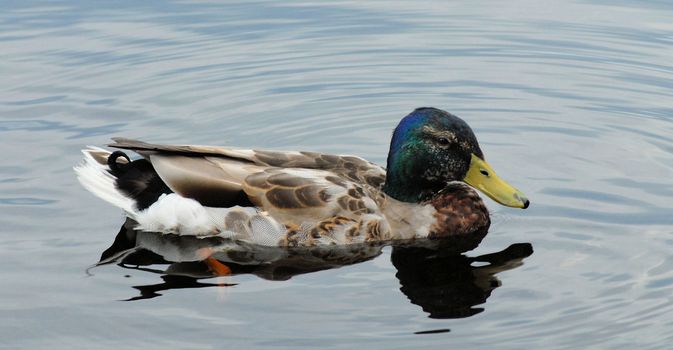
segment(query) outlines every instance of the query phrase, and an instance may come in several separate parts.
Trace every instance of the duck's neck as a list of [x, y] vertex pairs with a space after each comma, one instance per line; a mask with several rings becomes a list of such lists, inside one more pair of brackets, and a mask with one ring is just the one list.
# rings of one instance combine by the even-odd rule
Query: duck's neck
[[433, 182], [420, 178], [409, 173], [408, 169], [403, 166], [395, 166], [387, 170], [386, 179], [382, 190], [388, 195], [400, 201], [411, 203], [421, 203], [426, 202], [435, 197], [444, 186], [442, 182]]

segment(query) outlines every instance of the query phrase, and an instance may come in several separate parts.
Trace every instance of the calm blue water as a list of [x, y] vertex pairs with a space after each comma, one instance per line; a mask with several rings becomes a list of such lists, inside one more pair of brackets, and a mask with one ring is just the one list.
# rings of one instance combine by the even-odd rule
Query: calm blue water
[[[0, 17], [0, 213], [0, 340], [3, 349], [222, 348], [424, 348], [665, 349], [673, 342], [673, 68], [673, 5], [663, 1], [540, 1], [306, 2], [235, 2], [225, 3], [162, 1], [73, 2], [3, 1]], [[149, 265], [158, 272], [130, 269], [111, 264], [86, 271], [110, 245], [124, 220], [121, 212], [86, 192], [77, 182], [71, 167], [79, 162], [83, 145], [103, 145], [114, 135], [156, 142], [210, 144], [356, 154], [384, 164], [391, 131], [401, 117], [417, 106], [436, 106], [460, 115], [473, 126], [488, 160], [501, 175], [527, 194], [533, 205], [525, 211], [491, 205], [495, 222], [483, 243], [467, 257], [499, 252], [513, 244], [530, 243], [535, 253], [526, 258], [493, 264], [437, 258], [425, 263], [387, 247], [370, 261], [275, 281], [250, 274], [194, 280], [161, 274], [166, 265]], [[432, 301], [461, 309], [463, 318], [436, 318]], [[151, 290], [161, 296], [125, 302]], [[413, 282], [427, 271], [426, 281]]]

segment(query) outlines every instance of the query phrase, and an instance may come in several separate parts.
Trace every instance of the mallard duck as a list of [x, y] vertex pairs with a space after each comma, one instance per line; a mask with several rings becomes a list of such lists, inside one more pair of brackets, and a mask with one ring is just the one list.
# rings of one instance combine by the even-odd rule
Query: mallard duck
[[133, 161], [122, 151], [111, 152], [97, 147], [84, 148], [85, 161], [74, 168], [82, 185], [101, 198], [123, 209], [140, 230], [184, 235], [217, 236], [259, 245], [288, 247], [371, 242], [464, 236], [480, 241], [490, 225], [488, 210], [474, 188], [479, 190], [499, 203], [509, 207], [528, 208], [529, 202], [523, 194], [499, 178], [486, 161], [473, 132], [466, 122], [454, 115], [436, 108], [418, 108], [402, 119], [393, 133], [387, 160], [387, 169], [358, 157], [311, 152], [250, 150], [220, 147], [162, 145], [116, 137], [110, 147], [134, 151], [143, 157]]

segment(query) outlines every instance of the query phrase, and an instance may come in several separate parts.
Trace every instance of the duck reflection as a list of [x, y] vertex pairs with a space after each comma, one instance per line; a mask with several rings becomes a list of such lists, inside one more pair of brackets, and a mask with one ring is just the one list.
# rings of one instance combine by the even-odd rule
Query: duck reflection
[[[243, 274], [253, 274], [261, 278], [271, 280], [286, 280], [296, 275], [345, 266], [370, 260], [380, 255], [385, 244], [365, 244], [297, 249], [290, 249], [247, 245], [217, 237], [199, 238], [138, 231], [133, 229], [134, 223], [128, 220], [121, 228], [112, 245], [102, 253], [99, 265], [115, 263], [125, 268], [145, 271], [160, 274], [163, 282], [151, 285], [134, 286], [141, 294], [128, 300], [148, 299], [160, 296], [161, 291], [184, 288], [225, 287], [236, 284], [207, 283], [200, 280], [219, 276]], [[480, 305], [484, 304], [493, 290], [501, 285], [495, 274], [521, 266], [524, 259], [532, 254], [532, 246], [527, 243], [514, 244], [499, 252], [473, 257], [460, 254], [462, 242], [438, 241], [416, 242], [392, 246], [391, 260], [397, 271], [396, 275], [401, 285], [400, 289], [414, 305], [418, 305], [433, 318], [459, 318], [472, 316], [484, 310]]]
[[397, 270], [396, 276], [399, 280], [401, 285], [400, 289], [409, 299], [412, 303], [418, 305], [433, 318], [460, 318], [469, 317], [483, 311], [483, 307], [474, 307], [486, 302], [492, 291], [501, 285], [500, 281], [495, 275], [500, 272], [509, 270], [522, 265], [524, 258], [530, 256], [533, 252], [531, 244], [527, 243], [514, 244], [499, 252], [473, 257], [457, 254], [447, 254], [445, 250], [420, 247], [394, 247], [392, 252], [391, 259]]

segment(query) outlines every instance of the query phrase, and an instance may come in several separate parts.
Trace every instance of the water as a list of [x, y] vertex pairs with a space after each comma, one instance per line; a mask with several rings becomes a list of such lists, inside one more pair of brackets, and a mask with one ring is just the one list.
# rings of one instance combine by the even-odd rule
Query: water
[[[0, 337], [4, 348], [258, 348], [447, 348], [665, 348], [673, 341], [673, 274], [672, 156], [673, 35], [673, 6], [661, 1], [584, 1], [545, 3], [536, 1], [442, 2], [247, 2], [220, 4], [185, 2], [73, 2], [5, 1], [0, 16], [0, 281]], [[273, 281], [248, 273], [230, 277], [191, 279], [109, 264], [86, 271], [111, 244], [123, 221], [122, 213], [83, 190], [71, 172], [83, 146], [104, 144], [111, 136], [126, 136], [155, 142], [229, 145], [356, 154], [384, 164], [391, 130], [401, 117], [417, 106], [436, 106], [460, 115], [473, 126], [487, 158], [497, 172], [528, 195], [533, 205], [525, 211], [500, 207], [490, 202], [495, 222], [483, 243], [459, 261], [438, 257], [418, 262], [419, 255], [384, 248], [369, 261]], [[417, 298], [429, 281], [414, 284], [413, 277], [425, 273], [436, 282], [437, 301], [469, 304], [462, 318], [438, 318]], [[491, 264], [468, 259], [529, 244], [535, 252]], [[161, 295], [128, 302], [146, 290]]]

